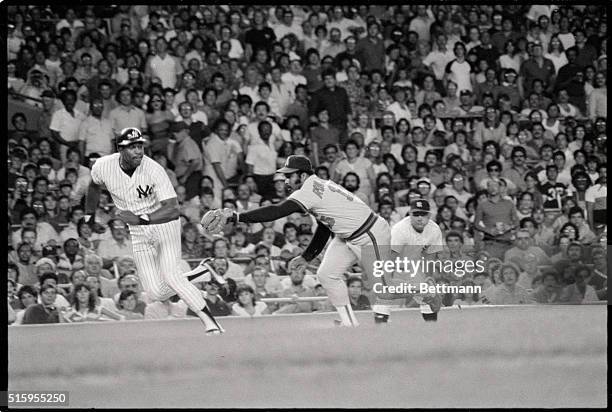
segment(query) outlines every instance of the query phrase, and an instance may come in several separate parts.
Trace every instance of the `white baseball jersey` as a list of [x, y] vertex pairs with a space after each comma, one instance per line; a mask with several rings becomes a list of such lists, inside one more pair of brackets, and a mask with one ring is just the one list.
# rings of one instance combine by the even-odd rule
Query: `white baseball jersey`
[[101, 157], [96, 161], [91, 171], [92, 181], [98, 185], [103, 184], [111, 194], [116, 207], [121, 210], [127, 210], [137, 215], [150, 214], [160, 208], [160, 202], [177, 196], [165, 170], [162, 166], [148, 156], [144, 156], [140, 165], [136, 169], [131, 177], [122, 170], [119, 163], [119, 153]]
[[408, 248], [412, 251], [417, 251], [419, 256], [405, 256], [418, 259], [424, 254], [432, 254], [443, 250], [444, 241], [441, 230], [438, 225], [430, 219], [421, 233], [417, 232], [412, 225], [411, 220], [411, 216], [407, 216], [393, 226], [391, 230], [391, 236], [392, 250], [401, 254]]
[[[129, 225], [134, 259], [143, 288], [151, 300], [163, 301], [176, 294], [195, 312], [199, 312], [206, 304], [200, 292], [180, 270], [181, 247], [181, 228], [179, 218], [165, 223], [146, 225]], [[163, 167], [149, 157], [145, 156], [130, 178], [121, 168], [119, 160], [120, 154], [116, 153], [99, 158], [91, 169], [92, 181], [96, 184], [103, 184], [110, 193], [117, 208], [121, 210], [128, 210], [136, 215], [150, 214], [159, 209], [161, 201], [177, 196]]]
[[324, 224], [335, 234], [341, 237], [348, 237], [363, 225], [372, 212], [371, 208], [356, 196], [332, 181], [322, 179], [312, 174], [304, 183], [300, 189], [292, 193], [288, 198], [294, 200], [301, 204], [305, 210], [313, 215], [316, 219]]

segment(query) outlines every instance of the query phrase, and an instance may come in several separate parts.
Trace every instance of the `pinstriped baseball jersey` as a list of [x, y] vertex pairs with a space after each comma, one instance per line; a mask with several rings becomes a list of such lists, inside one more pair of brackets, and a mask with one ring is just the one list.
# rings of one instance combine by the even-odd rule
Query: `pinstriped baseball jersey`
[[119, 152], [101, 158], [96, 161], [91, 171], [92, 181], [97, 184], [103, 184], [111, 194], [116, 207], [121, 210], [127, 210], [137, 215], [152, 213], [160, 208], [160, 202], [177, 196], [164, 168], [148, 156], [144, 156], [141, 163], [130, 178], [121, 168], [119, 161]]
[[314, 175], [310, 175], [305, 181], [301, 188], [290, 195], [288, 199], [293, 199], [299, 203], [318, 220], [327, 226], [333, 233], [343, 237], [347, 237], [354, 233], [367, 219], [372, 212], [371, 208], [367, 205], [355, 195], [349, 192], [341, 186], [331, 181], [322, 179]]
[[[180, 272], [181, 242], [181, 227], [179, 218], [165, 223], [145, 225], [129, 225], [134, 257], [140, 280], [150, 299], [164, 301], [177, 293], [194, 312], [200, 311], [206, 304], [199, 290]], [[119, 160], [120, 154], [116, 153], [98, 159], [92, 168], [91, 175], [94, 184], [103, 184], [110, 193], [118, 210], [128, 210], [136, 215], [149, 214], [161, 208], [160, 202], [177, 196], [163, 167], [149, 157], [143, 156], [141, 163], [130, 177], [121, 169]]]

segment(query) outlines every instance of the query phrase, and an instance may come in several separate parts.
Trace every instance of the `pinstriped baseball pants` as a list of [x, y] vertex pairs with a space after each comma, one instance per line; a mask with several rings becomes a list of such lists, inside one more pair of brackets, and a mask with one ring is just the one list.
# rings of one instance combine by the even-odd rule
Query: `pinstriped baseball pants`
[[196, 313], [206, 306], [200, 290], [195, 287], [180, 271], [179, 266], [181, 255], [181, 234], [180, 219], [161, 224], [141, 225], [130, 225], [130, 232], [132, 240], [134, 258], [140, 280], [145, 291], [151, 300], [163, 301], [176, 294]]

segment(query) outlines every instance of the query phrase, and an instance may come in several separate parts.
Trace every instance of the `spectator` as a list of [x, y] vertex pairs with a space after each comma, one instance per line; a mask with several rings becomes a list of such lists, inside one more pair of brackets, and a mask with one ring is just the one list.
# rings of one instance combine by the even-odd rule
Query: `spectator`
[[236, 293], [238, 299], [232, 306], [232, 314], [237, 316], [246, 317], [256, 317], [269, 313], [267, 305], [265, 303], [256, 300], [254, 291], [252, 287], [247, 285], [242, 285], [237, 288]]
[[520, 274], [518, 268], [512, 264], [504, 264], [501, 268], [501, 277], [502, 283], [496, 287], [492, 294], [488, 299], [491, 304], [501, 305], [516, 304], [524, 304], [533, 303], [532, 299], [524, 288], [516, 283]]
[[322, 74], [324, 86], [314, 93], [309, 103], [309, 112], [312, 121], [317, 121], [316, 115], [323, 109], [327, 109], [330, 125], [338, 129], [340, 133], [341, 144], [345, 142], [347, 135], [347, 123], [351, 114], [350, 103], [345, 89], [337, 86], [334, 72], [328, 70]]
[[578, 304], [597, 301], [599, 299], [593, 286], [589, 285], [587, 282], [591, 275], [590, 269], [585, 266], [580, 266], [575, 269], [574, 276], [574, 282], [564, 288], [561, 294], [560, 301], [567, 303]]
[[127, 228], [125, 223], [118, 219], [111, 219], [108, 223], [108, 227], [110, 228], [111, 238], [101, 239], [98, 249], [99, 256], [103, 259], [103, 267], [109, 268], [119, 257], [132, 254], [132, 244], [128, 236]]
[[144, 319], [144, 307], [141, 313], [137, 308], [138, 300], [138, 296], [134, 291], [130, 290], [125, 291], [121, 292], [117, 305], [118, 310], [117, 313], [122, 316], [127, 320], [137, 320]]
[[313, 311], [313, 302], [297, 302], [298, 297], [311, 297], [315, 295], [313, 289], [304, 285], [305, 267], [301, 267], [293, 268], [290, 269], [290, 286], [284, 289], [281, 293], [281, 297], [288, 297], [293, 299], [292, 303], [281, 304], [280, 308], [274, 314], [287, 313], [308, 313]]
[[133, 103], [133, 98], [134, 96], [131, 89], [126, 86], [122, 86], [116, 93], [115, 98], [118, 103], [117, 107], [111, 110], [109, 117], [115, 137], [119, 135], [123, 129], [130, 127], [138, 127], [142, 133], [146, 133], [147, 129], [145, 114], [142, 109], [138, 108]]
[[84, 119], [80, 126], [78, 134], [80, 143], [79, 150], [83, 156], [87, 156], [93, 153], [96, 153], [101, 156], [107, 155], [113, 153], [113, 148], [114, 136], [110, 120], [102, 117], [104, 106], [102, 98], [95, 98], [91, 100], [90, 111], [90, 115]]
[[55, 140], [60, 143], [60, 153], [62, 161], [66, 161], [68, 148], [73, 147], [77, 147], [79, 143], [79, 131], [82, 123], [87, 116], [79, 110], [75, 109], [75, 105], [77, 97], [75, 92], [71, 90], [66, 90], [59, 96], [64, 107], [54, 112], [52, 116], [50, 125], [51, 137]]
[[535, 290], [531, 294], [532, 299], [537, 303], [556, 303], [560, 302], [561, 294], [561, 287], [559, 286], [557, 276], [555, 272], [546, 272], [543, 276], [542, 280], [542, 284]]
[[102, 320], [103, 316], [116, 320], [122, 320], [123, 317], [115, 313], [110, 311], [103, 306], [96, 303], [96, 295], [87, 284], [80, 284], [75, 286], [72, 298], [73, 303], [69, 310], [62, 314], [60, 318], [60, 322], [65, 322], [70, 323], [74, 322], [97, 321]]
[[363, 294], [363, 282], [360, 278], [354, 277], [349, 277], [347, 281], [347, 285], [349, 298], [351, 306], [353, 310], [370, 310], [371, 308], [369, 300], [366, 295]]
[[46, 285], [41, 288], [40, 299], [41, 303], [33, 304], [25, 309], [22, 324], [39, 324], [60, 323], [58, 308], [54, 305], [57, 295], [57, 291], [54, 285]]

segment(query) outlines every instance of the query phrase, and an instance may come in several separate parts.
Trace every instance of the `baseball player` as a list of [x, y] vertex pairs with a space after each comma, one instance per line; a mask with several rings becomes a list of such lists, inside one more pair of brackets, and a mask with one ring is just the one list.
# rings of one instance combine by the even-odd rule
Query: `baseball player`
[[343, 273], [349, 269], [357, 259], [363, 259], [362, 251], [374, 250], [377, 259], [384, 259], [389, 252], [384, 250], [390, 243], [391, 237], [388, 223], [357, 197], [339, 185], [331, 181], [322, 179], [314, 174], [310, 160], [303, 155], [292, 155], [287, 158], [285, 166], [276, 172], [286, 175], [286, 182], [293, 191], [287, 199], [279, 204], [267, 206], [240, 213], [228, 209], [207, 212], [202, 219], [202, 224], [207, 231], [217, 231], [227, 222], [239, 222], [252, 223], [272, 221], [296, 213], [309, 213], [317, 219], [318, 224], [317, 229], [310, 243], [304, 252], [289, 263], [289, 267], [297, 267], [305, 265], [320, 253], [333, 233], [335, 236], [328, 247], [316, 274], [320, 282], [327, 292], [340, 317], [340, 325], [350, 327], [358, 327], [358, 322], [352, 310]]
[[144, 155], [143, 144], [146, 140], [137, 128], [128, 128], [123, 130], [117, 140], [118, 152], [98, 159], [91, 169], [91, 183], [86, 203], [86, 210], [93, 220], [100, 192], [103, 187], [110, 192], [117, 210], [117, 217], [129, 225], [135, 261], [143, 288], [152, 300], [164, 301], [177, 294], [202, 321], [205, 325], [207, 334], [218, 334], [224, 331], [209, 310], [201, 293], [190, 281], [199, 281], [209, 268], [205, 260], [193, 270], [184, 274], [177, 272], [181, 254], [181, 229], [177, 196], [163, 167], [149, 157]]
[[[405, 257], [417, 261], [423, 257], [427, 260], [438, 259], [438, 253], [442, 251], [444, 243], [441, 230], [437, 224], [430, 219], [430, 206], [428, 201], [423, 199], [413, 199], [410, 204], [410, 214], [394, 225], [391, 230], [391, 249], [388, 260], [395, 261], [396, 257]], [[390, 308], [393, 304], [392, 299], [403, 299], [411, 295], [420, 305], [421, 312], [425, 321], [436, 321], [438, 312], [441, 306], [441, 299], [440, 295], [398, 294], [385, 294], [383, 300], [379, 294], [376, 303], [373, 307], [376, 323], [387, 323], [390, 315]], [[427, 277], [424, 271], [420, 270], [416, 273], [394, 273], [394, 277], [384, 276], [383, 282], [389, 285], [399, 285], [400, 283], [417, 284], [423, 281], [433, 286], [433, 279]]]

